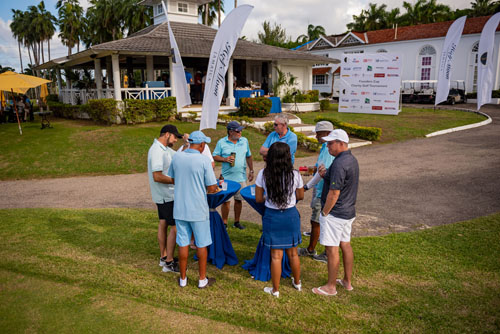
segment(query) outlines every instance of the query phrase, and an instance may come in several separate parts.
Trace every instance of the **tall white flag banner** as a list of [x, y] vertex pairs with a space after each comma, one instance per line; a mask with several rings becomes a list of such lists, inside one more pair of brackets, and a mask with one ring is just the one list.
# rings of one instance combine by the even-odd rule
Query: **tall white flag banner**
[[227, 16], [221, 25], [217, 33], [212, 46], [206, 77], [200, 126], [200, 130], [208, 128], [216, 128], [219, 109], [225, 87], [225, 77], [229, 63], [242, 29], [254, 6], [247, 5], [241, 5], [231, 11]]
[[191, 105], [191, 100], [190, 96], [188, 92], [187, 85], [184, 68], [179, 50], [172, 30], [170, 25], [170, 21], [168, 20], [167, 11], [164, 1], [162, 1], [163, 11], [164, 11], [168, 26], [170, 44], [171, 48], [172, 66], [173, 73], [170, 74], [173, 79], [173, 85], [175, 92], [177, 106], [177, 110], [178, 110], [187, 105]]
[[493, 52], [495, 32], [500, 21], [500, 13], [495, 13], [487, 22], [483, 28], [480, 39], [478, 54], [478, 71], [477, 94], [477, 110], [479, 110], [482, 105], [491, 102], [491, 96], [493, 87], [494, 75]]
[[440, 64], [438, 73], [437, 92], [436, 91], [435, 105], [447, 100], [449, 94], [451, 73], [453, 61], [453, 58], [458, 47], [459, 42], [462, 35], [467, 16], [463, 16], [453, 22], [448, 31], [444, 42], [440, 60]]

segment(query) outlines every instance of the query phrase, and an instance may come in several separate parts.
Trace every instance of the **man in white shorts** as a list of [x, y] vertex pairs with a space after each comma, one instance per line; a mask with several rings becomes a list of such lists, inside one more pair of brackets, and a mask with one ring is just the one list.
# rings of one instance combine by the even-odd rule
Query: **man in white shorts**
[[[326, 285], [312, 289], [313, 293], [320, 295], [333, 296], [337, 294], [336, 285], [340, 285], [349, 291], [353, 290], [351, 283], [353, 264], [353, 251], [350, 243], [351, 227], [356, 215], [355, 206], [359, 181], [359, 166], [357, 160], [348, 148], [349, 137], [344, 130], [336, 129], [322, 139], [327, 142], [328, 152], [336, 158], [328, 170], [319, 170], [324, 179], [324, 183], [321, 197], [322, 207], [320, 215], [320, 230], [319, 243], [325, 246], [327, 257], [327, 264], [329, 277]], [[343, 253], [344, 279], [337, 279], [339, 264], [339, 245]]]

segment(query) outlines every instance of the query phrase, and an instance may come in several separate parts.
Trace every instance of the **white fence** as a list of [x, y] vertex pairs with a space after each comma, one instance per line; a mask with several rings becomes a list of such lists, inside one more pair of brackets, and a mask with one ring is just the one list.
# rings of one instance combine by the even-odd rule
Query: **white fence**
[[[144, 88], [121, 88], [122, 99], [137, 99], [141, 100], [162, 99], [171, 96], [171, 88], [167, 87], [146, 87]], [[91, 99], [98, 99], [98, 94], [97, 89], [62, 89], [60, 93], [60, 99], [63, 103], [75, 105], [80, 104], [86, 104]], [[102, 98], [114, 98], [114, 89], [102, 89]]]

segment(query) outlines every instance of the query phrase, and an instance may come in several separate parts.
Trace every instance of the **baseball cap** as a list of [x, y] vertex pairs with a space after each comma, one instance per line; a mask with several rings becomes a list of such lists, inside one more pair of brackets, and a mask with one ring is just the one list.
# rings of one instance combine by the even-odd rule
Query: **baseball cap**
[[166, 125], [164, 126], [163, 126], [160, 132], [160, 136], [161, 135], [168, 132], [174, 135], [178, 138], [182, 138], [183, 136], [183, 135], [179, 133], [176, 127], [177, 126], [171, 125]]
[[232, 131], [236, 130], [237, 131], [241, 131], [244, 127], [240, 125], [241, 124], [236, 121], [232, 121], [227, 124], [227, 130], [232, 130]]
[[195, 131], [191, 133], [188, 140], [190, 141], [188, 142], [195, 144], [199, 144], [205, 142], [205, 143], [209, 143], [211, 142], [211, 138], [204, 135], [205, 134], [201, 131]]
[[316, 123], [316, 126], [314, 132], [327, 131], [331, 132], [334, 129], [332, 123], [328, 121], [320, 121]]
[[349, 143], [349, 138], [347, 134], [344, 130], [340, 129], [336, 129], [332, 131], [326, 137], [322, 137], [323, 140], [327, 142], [337, 140], [347, 143]]

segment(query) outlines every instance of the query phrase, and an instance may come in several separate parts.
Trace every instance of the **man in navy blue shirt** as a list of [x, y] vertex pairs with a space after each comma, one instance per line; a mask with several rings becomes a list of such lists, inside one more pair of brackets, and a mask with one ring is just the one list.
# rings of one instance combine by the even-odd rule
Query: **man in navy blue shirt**
[[[322, 139], [327, 142], [328, 152], [336, 158], [326, 172], [323, 168], [320, 172], [324, 178], [321, 200], [322, 208], [320, 215], [320, 234], [319, 241], [325, 248], [327, 256], [328, 282], [323, 286], [313, 289], [313, 293], [320, 295], [333, 296], [337, 294], [336, 285], [340, 285], [349, 291], [353, 290], [351, 283], [353, 264], [353, 252], [350, 242], [351, 228], [356, 215], [355, 206], [359, 181], [359, 168], [357, 160], [348, 148], [349, 137], [344, 130], [336, 129]], [[339, 245], [342, 250], [344, 270], [344, 279], [336, 279], [339, 267]]]

